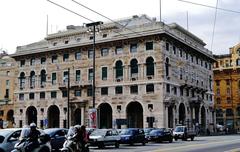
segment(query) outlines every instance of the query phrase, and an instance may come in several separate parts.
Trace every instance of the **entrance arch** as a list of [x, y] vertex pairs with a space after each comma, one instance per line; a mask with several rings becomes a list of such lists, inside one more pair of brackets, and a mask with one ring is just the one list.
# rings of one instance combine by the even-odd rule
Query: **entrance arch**
[[77, 125], [81, 125], [81, 109], [77, 108], [74, 112], [74, 124]]
[[126, 112], [127, 110], [127, 116], [128, 128], [143, 128], [143, 110], [142, 106], [139, 102], [135, 101], [130, 103], [127, 105]]
[[101, 104], [100, 104], [98, 108], [99, 108], [100, 120], [100, 124], [99, 128], [112, 128], [112, 110], [111, 106], [107, 103], [103, 103]]
[[173, 128], [173, 120], [174, 122], [173, 117], [173, 106], [169, 106], [168, 109], [168, 128]]
[[55, 105], [53, 105], [49, 107], [48, 110], [48, 128], [58, 128], [59, 126], [59, 121], [60, 123], [59, 118], [60, 112], [59, 108]]
[[180, 124], [184, 125], [186, 116], [185, 107], [183, 103], [181, 103], [179, 107], [179, 124]]
[[33, 123], [37, 124], [37, 111], [35, 107], [33, 106], [31, 106], [27, 108], [26, 113], [26, 121], [29, 126], [30, 124], [31, 123], [35, 122]]
[[206, 113], [205, 108], [203, 105], [201, 108], [201, 128], [205, 130], [206, 126]]

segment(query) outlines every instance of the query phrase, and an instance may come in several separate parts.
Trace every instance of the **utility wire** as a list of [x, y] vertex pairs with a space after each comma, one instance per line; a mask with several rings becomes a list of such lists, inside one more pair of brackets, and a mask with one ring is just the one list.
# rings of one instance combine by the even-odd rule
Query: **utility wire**
[[[72, 13], [85, 19], [91, 22], [95, 22], [94, 21], [80, 14], [69, 9], [65, 7], [50, 0], [46, 0], [49, 2], [59, 7]], [[113, 32], [117, 33], [122, 36], [128, 38], [128, 37], [118, 32], [114, 31]], [[100, 25], [103, 26], [104, 28], [104, 25]]]
[[212, 37], [211, 48], [211, 52], [212, 50], [213, 44], [215, 32], [215, 29], [217, 17], [217, 12], [218, 8], [217, 10], [218, 4], [218, 0], [217, 0], [216, 5], [216, 6], [215, 10], [216, 8], [215, 12], [214, 21], [213, 28]]
[[109, 20], [114, 23], [119, 25], [124, 28], [134, 33], [142, 36], [142, 34], [138, 32], [134, 31], [131, 29], [126, 27], [118, 22], [117, 22], [110, 18], [104, 15], [103, 14], [96, 11], [92, 9], [81, 3], [74, 0], [72, 0], [73, 2], [91, 11]]
[[201, 6], [210, 8], [215, 9], [216, 9], [228, 12], [240, 14], [240, 11], [237, 11], [223, 8], [217, 7], [217, 8], [213, 6], [202, 4], [188, 1], [184, 0], [178, 0], [178, 1], [191, 4]]

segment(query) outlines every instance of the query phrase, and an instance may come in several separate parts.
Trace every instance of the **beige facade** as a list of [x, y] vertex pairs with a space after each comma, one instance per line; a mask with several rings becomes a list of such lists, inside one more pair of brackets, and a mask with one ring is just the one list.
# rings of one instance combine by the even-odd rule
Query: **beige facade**
[[[203, 129], [214, 124], [211, 108], [213, 106], [212, 93], [212, 66], [213, 60], [211, 52], [204, 48], [205, 44], [204, 42], [192, 34], [176, 24], [164, 25], [144, 15], [118, 21], [122, 24], [126, 24], [125, 29], [113, 23], [106, 23], [101, 26], [101, 33], [96, 35], [96, 108], [98, 108], [98, 128], [108, 127], [168, 127], [172, 128], [177, 124], [184, 124], [189, 126], [201, 125]], [[43, 126], [43, 120], [47, 120], [49, 127], [63, 127], [67, 116], [67, 95], [66, 90], [68, 70], [70, 68], [70, 105], [71, 125], [78, 123], [88, 125], [88, 111], [92, 106], [91, 86], [92, 86], [92, 70], [93, 65], [92, 54], [92, 44], [93, 42], [91, 32], [87, 32], [87, 27], [68, 26], [67, 30], [47, 36], [45, 40], [29, 45], [18, 47], [16, 52], [13, 56], [19, 64], [18, 82], [18, 86], [15, 92], [17, 98], [15, 119], [24, 124], [36, 121], [39, 125]]]
[[240, 78], [239, 73], [240, 73], [239, 69], [240, 63], [240, 44], [238, 44], [230, 48], [229, 53], [229, 54], [220, 55], [216, 55], [215, 57], [217, 61], [215, 62], [214, 67], [214, 87], [215, 97], [216, 119], [216, 123], [222, 125], [229, 128], [230, 129], [235, 129], [239, 130], [240, 128], [240, 101], [239, 103], [240, 94], [239, 89], [240, 91]]
[[9, 57], [8, 55], [5, 55], [0, 58], [0, 101], [0, 118], [4, 121], [3, 126], [4, 127], [12, 127], [13, 125], [14, 119], [13, 114], [14, 116], [14, 100], [15, 100], [14, 96], [15, 82], [16, 78], [15, 76], [17, 68], [16, 69], [16, 64], [14, 59]]

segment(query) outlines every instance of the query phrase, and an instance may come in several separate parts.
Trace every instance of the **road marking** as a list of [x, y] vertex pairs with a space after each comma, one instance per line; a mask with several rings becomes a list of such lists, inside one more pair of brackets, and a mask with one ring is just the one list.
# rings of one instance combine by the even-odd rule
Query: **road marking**
[[235, 148], [237, 149], [233, 149], [226, 151], [223, 152], [240, 152], [240, 148]]
[[[211, 145], [221, 144], [221, 145], [229, 143], [237, 143], [237, 141], [240, 141], [240, 139], [233, 139], [235, 140], [222, 141], [218, 141], [209, 143], [199, 144], [191, 145], [187, 145], [176, 147], [166, 148], [153, 151], [156, 152], [163, 152], [176, 150], [187, 149], [197, 147], [202, 147], [200, 146], [206, 147], [206, 145], [210, 146]], [[233, 152], [239, 152], [237, 151], [230, 151]]]

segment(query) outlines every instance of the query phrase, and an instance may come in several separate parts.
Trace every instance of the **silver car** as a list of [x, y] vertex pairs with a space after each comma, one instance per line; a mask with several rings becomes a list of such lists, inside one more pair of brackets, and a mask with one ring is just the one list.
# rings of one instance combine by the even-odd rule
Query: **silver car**
[[116, 129], [97, 129], [93, 131], [90, 136], [89, 139], [90, 146], [98, 146], [100, 148], [105, 148], [103, 147], [113, 145], [117, 148], [119, 148], [120, 139], [121, 139], [119, 134], [118, 133]]
[[13, 128], [9, 129], [1, 129], [0, 132], [0, 152], [9, 152], [13, 150], [14, 149], [14, 145], [19, 141], [19, 139], [21, 132], [21, 128]]

